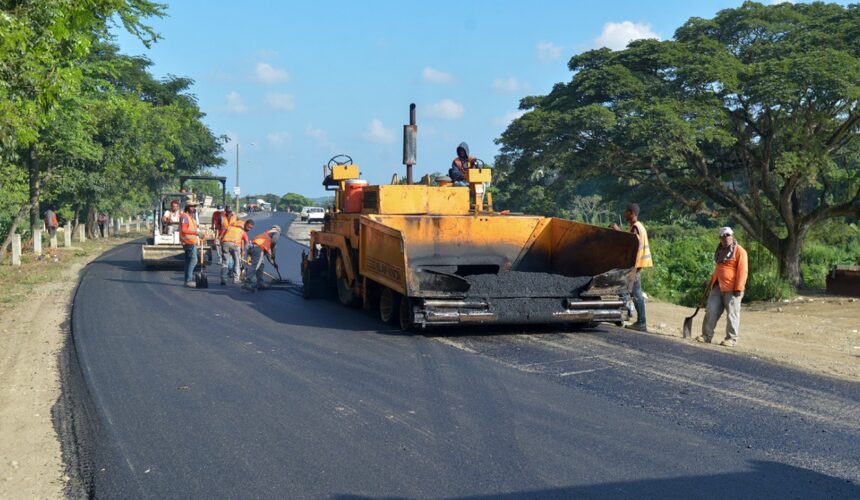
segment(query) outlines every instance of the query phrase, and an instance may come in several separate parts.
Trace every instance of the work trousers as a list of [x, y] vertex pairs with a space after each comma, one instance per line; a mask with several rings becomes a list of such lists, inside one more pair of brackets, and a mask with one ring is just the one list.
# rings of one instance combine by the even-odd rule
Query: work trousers
[[265, 252], [260, 247], [253, 243], [248, 250], [248, 254], [251, 259], [250, 265], [246, 272], [246, 282], [253, 286], [258, 286], [258, 284], [263, 284], [264, 260]]
[[228, 276], [232, 274], [234, 281], [238, 282], [240, 276], [241, 266], [240, 262], [241, 258], [241, 249], [236, 245], [232, 243], [221, 243], [221, 255], [220, 259], [221, 267], [221, 279], [226, 281]]
[[715, 326], [725, 310], [727, 313], [726, 338], [737, 341], [739, 332], [740, 322], [740, 312], [743, 293], [735, 297], [732, 291], [722, 292], [716, 283], [708, 298], [707, 306], [702, 328], [702, 335], [708, 342], [713, 338]]
[[104, 236], [104, 223], [98, 223], [99, 231], [100, 231], [100, 235], [103, 240]]
[[190, 282], [194, 281], [193, 273], [197, 263], [197, 245], [184, 244], [183, 247], [184, 251], [185, 277], [184, 275], [185, 282]]
[[633, 303], [637, 313], [637, 318], [636, 325], [641, 326], [646, 326], [646, 319], [645, 302], [641, 282], [641, 272], [636, 272], [632, 288], [632, 293], [631, 295]]

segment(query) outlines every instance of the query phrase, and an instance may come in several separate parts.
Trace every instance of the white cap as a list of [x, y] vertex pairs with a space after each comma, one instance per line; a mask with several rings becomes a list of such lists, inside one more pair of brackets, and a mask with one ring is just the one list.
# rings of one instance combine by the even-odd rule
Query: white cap
[[278, 225], [273, 225], [270, 230], [271, 231], [275, 231], [279, 233], [281, 232], [281, 227]]
[[720, 229], [720, 237], [723, 237], [729, 235], [729, 236], [733, 235], [733, 231], [731, 227], [723, 227], [721, 228]]

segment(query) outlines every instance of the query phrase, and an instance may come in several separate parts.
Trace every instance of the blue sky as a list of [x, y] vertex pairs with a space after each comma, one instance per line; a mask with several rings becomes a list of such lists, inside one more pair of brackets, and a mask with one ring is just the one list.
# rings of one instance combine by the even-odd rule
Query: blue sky
[[349, 153], [360, 166], [364, 178], [373, 183], [387, 183], [395, 172], [402, 176], [402, 125], [408, 121], [408, 103], [418, 104], [419, 141], [416, 174], [448, 170], [458, 142], [468, 141], [473, 154], [491, 163], [499, 148], [493, 142], [515, 115], [520, 97], [547, 93], [554, 83], [570, 80], [566, 64], [572, 55], [598, 46], [622, 48], [628, 39], [647, 37], [671, 38], [675, 29], [691, 16], [711, 17], [721, 9], [740, 5], [742, 1], [547, 1], [332, 1], [310, 2], [179, 0], [169, 3], [168, 17], [151, 22], [164, 38], [147, 51], [140, 42], [117, 29], [118, 41], [126, 54], [145, 54], [154, 61], [153, 72], [158, 76], [172, 74], [194, 78], [199, 103], [213, 132], [233, 138], [226, 148], [227, 165], [215, 171], [234, 185], [236, 140], [241, 144], [241, 186], [243, 194], [296, 192], [313, 197], [325, 195], [321, 185], [321, 167], [333, 154]]

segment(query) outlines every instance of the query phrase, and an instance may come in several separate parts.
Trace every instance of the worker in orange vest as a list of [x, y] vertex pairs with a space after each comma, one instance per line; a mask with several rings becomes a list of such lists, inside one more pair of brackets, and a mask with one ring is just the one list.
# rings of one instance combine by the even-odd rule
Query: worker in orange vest
[[57, 216], [55, 212], [56, 210], [55, 206], [51, 205], [44, 215], [45, 226], [49, 234], [50, 239], [51, 238], [55, 237], [59, 225]]
[[184, 252], [185, 274], [184, 272], [185, 287], [192, 288], [197, 288], [192, 274], [197, 264], [198, 256], [198, 247], [200, 244], [201, 231], [198, 226], [196, 215], [197, 201], [190, 199], [186, 201], [185, 211], [180, 215], [180, 239]]
[[241, 221], [235, 220], [227, 230], [224, 235], [221, 242], [223, 255], [221, 262], [221, 285], [226, 285], [226, 280], [228, 275], [232, 275], [235, 283], [239, 283], [240, 279], [241, 263], [246, 253], [249, 242], [247, 232], [254, 228], [255, 224], [253, 220]]
[[278, 270], [278, 266], [276, 262], [275, 251], [281, 232], [281, 227], [275, 224], [272, 228], [260, 234], [252, 239], [248, 254], [251, 260], [250, 266], [247, 271], [243, 288], [253, 291], [266, 289], [268, 286], [263, 279], [263, 255]]
[[639, 219], [640, 206], [635, 203], [630, 203], [627, 207], [624, 213], [625, 220], [631, 225], [629, 230], [632, 234], [636, 235], [639, 241], [635, 266], [636, 270], [635, 279], [632, 288], [632, 301], [637, 314], [637, 321], [627, 327], [638, 331], [647, 332], [645, 302], [641, 282], [641, 269], [653, 267], [653, 261], [646, 228]]

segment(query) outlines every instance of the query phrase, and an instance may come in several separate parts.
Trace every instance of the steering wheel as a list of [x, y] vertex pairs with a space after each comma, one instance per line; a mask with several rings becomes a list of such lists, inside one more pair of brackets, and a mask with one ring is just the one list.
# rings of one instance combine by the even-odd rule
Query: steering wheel
[[353, 163], [353, 159], [349, 155], [345, 154], [340, 154], [331, 158], [328, 162], [326, 168], [328, 175], [333, 171], [333, 166], [342, 165], [348, 165]]

